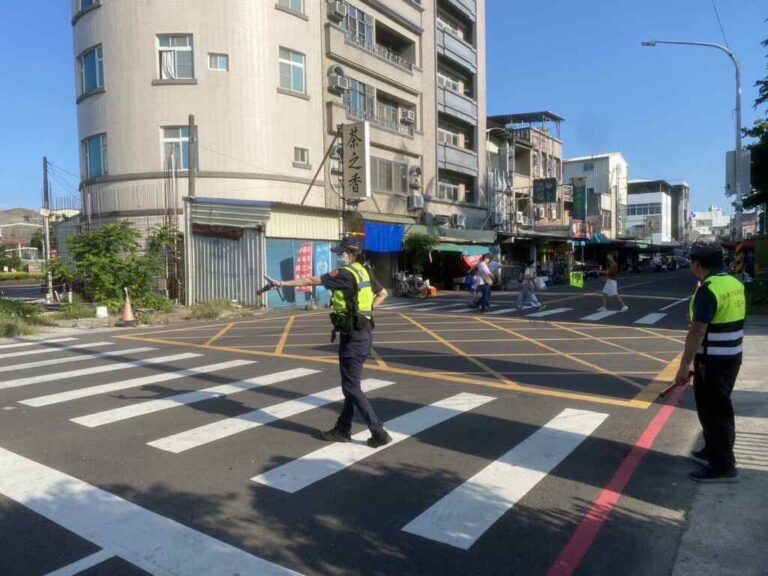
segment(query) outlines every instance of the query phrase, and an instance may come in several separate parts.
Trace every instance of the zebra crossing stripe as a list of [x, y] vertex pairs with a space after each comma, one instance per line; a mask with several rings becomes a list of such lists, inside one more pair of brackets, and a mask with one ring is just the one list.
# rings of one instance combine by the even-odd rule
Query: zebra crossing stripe
[[267, 576], [302, 576], [297, 573], [178, 523], [64, 473], [0, 448], [0, 494], [28, 508], [34, 512], [106, 550], [113, 550], [114, 554], [150, 574], [159, 575], [182, 574], [186, 576], [231, 576], [235, 574]]
[[[173, 355], [123, 362], [106, 364], [82, 369], [35, 376], [2, 382], [0, 382], [0, 389], [5, 389], [42, 383], [77, 377], [151, 365], [166, 362], [170, 362], [198, 357], [203, 355], [198, 353], [182, 353]], [[154, 350], [153, 348], [138, 348], [133, 350], [126, 350], [122, 351], [123, 354], [131, 352]]]
[[253, 481], [290, 493], [294, 493], [308, 486], [348, 467], [382, 450], [395, 445], [412, 436], [493, 400], [495, 398], [469, 393], [461, 393], [395, 418], [385, 424], [393, 440], [385, 446], [377, 448], [370, 448], [365, 441], [369, 434], [367, 430], [354, 435], [351, 442], [334, 443], [286, 464], [252, 478]]
[[455, 303], [453, 304], [437, 306], [427, 306], [413, 309], [412, 312], [418, 312], [427, 311], [431, 312], [432, 311], [445, 309], [452, 308], [456, 308], [461, 306], [465, 306], [469, 305], [465, 303], [461, 303], [457, 304]]
[[107, 549], [103, 549], [97, 552], [68, 565], [47, 574], [46, 576], [75, 576], [108, 560], [115, 557], [115, 553]]
[[5, 372], [44, 367], [68, 363], [107, 358], [114, 356], [120, 356], [131, 353], [152, 351], [156, 348], [146, 347], [118, 351], [89, 354], [83, 354], [75, 356], [69, 356], [62, 358], [57, 358], [53, 359], [5, 366], [0, 367], [0, 372]]
[[257, 361], [245, 360], [234, 360], [225, 362], [172, 372], [158, 374], [94, 386], [32, 398], [20, 401], [21, 404], [33, 407], [41, 407], [93, 396], [169, 381], [238, 367], [255, 363]]
[[487, 315], [500, 315], [509, 312], [518, 311], [517, 307], [508, 307], [506, 308], [502, 308], [498, 310], [487, 312]]
[[392, 310], [410, 308], [420, 306], [424, 306], [424, 302], [418, 302], [420, 303], [410, 304], [399, 304], [391, 306], [386, 307], [382, 307], [382, 309], [388, 310]]
[[667, 315], [666, 313], [651, 313], [639, 319], [634, 322], [635, 324], [650, 325], [656, 324], [656, 323]]
[[588, 321], [598, 321], [604, 319], [613, 315], [617, 314], [619, 312], [616, 310], [605, 310], [589, 315], [585, 317], [581, 318], [581, 320]]
[[108, 346], [114, 345], [114, 342], [96, 342], [87, 344], [80, 347], [75, 347], [45, 348], [34, 350], [30, 350], [19, 352], [0, 354], [0, 359], [13, 358], [18, 357], [35, 355], [48, 353], [51, 352], [76, 352], [79, 350], [87, 350], [92, 348]]
[[56, 339], [42, 340], [26, 341], [17, 343], [0, 345], [0, 349], [6, 349], [24, 347], [45, 345], [51, 343], [58, 343], [63, 342], [74, 341], [78, 339], [74, 337], [68, 337], [66, 338], [60, 338]]
[[[221, 420], [151, 442], [147, 445], [176, 454], [282, 419], [286, 419], [322, 406], [343, 400], [343, 392], [339, 386], [333, 388], [250, 412], [234, 417]], [[369, 392], [394, 384], [394, 382], [374, 379], [366, 379], [361, 383], [364, 391]]]
[[546, 317], [558, 314], [572, 310], [572, 308], [554, 308], [556, 309], [546, 310], [531, 314], [526, 315], [526, 317], [533, 318], [539, 318]]
[[92, 428], [177, 407], [234, 394], [263, 386], [274, 384], [321, 372], [318, 370], [301, 368], [297, 368], [250, 379], [216, 386], [196, 391], [179, 394], [166, 398], [152, 400], [71, 419], [75, 423]]
[[441, 499], [404, 527], [404, 531], [465, 550], [471, 548], [478, 538], [543, 479], [562, 461], [599, 427], [609, 415], [567, 408], [521, 443]]

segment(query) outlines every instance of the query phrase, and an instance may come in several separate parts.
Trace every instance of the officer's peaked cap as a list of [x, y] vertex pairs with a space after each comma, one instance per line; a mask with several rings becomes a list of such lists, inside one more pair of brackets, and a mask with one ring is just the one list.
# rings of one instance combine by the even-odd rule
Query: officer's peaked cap
[[340, 242], [338, 246], [331, 248], [331, 251], [337, 254], [340, 254], [348, 250], [359, 251], [363, 249], [362, 243], [359, 239], [352, 237], [346, 237]]

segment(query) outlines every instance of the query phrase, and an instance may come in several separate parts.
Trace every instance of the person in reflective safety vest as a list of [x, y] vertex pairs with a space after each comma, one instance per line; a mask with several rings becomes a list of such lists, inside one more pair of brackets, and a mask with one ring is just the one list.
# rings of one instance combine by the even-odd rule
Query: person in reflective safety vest
[[701, 469], [691, 472], [690, 476], [694, 481], [710, 483], [735, 482], [738, 478], [733, 448], [735, 441], [735, 417], [730, 397], [741, 365], [745, 315], [745, 296], [743, 284], [734, 277], [721, 270], [723, 261], [722, 249], [719, 244], [694, 244], [690, 251], [691, 272], [701, 281], [691, 300], [689, 314], [691, 324], [674, 384], [681, 385], [687, 383], [692, 364], [694, 375], [694, 389], [697, 412], [703, 431], [705, 446], [691, 454], [693, 458], [705, 465]]

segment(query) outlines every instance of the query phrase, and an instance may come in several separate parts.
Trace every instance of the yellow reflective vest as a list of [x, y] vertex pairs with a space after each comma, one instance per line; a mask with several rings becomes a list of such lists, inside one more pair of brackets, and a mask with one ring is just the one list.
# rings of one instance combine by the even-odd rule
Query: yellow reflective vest
[[[375, 296], [372, 289], [370, 276], [367, 270], [362, 264], [356, 262], [341, 268], [352, 274], [356, 282], [356, 296], [358, 312], [369, 318], [371, 317], [373, 304]], [[333, 308], [336, 313], [342, 315], [346, 314], [348, 308], [348, 304], [345, 298], [345, 290], [334, 290], [332, 295], [331, 302]]]
[[[716, 357], [724, 359], [740, 357], [742, 353], [743, 331], [746, 313], [744, 285], [734, 277], [723, 272], [705, 278], [697, 290], [707, 287], [715, 297], [717, 305], [715, 316], [708, 325], [707, 333], [698, 354], [710, 357]], [[695, 293], [688, 308], [691, 321], [693, 322]]]

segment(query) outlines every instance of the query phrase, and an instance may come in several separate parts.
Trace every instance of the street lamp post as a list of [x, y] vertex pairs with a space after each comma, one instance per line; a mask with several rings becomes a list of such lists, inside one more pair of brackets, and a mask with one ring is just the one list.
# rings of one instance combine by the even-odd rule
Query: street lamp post
[[715, 48], [724, 52], [728, 55], [735, 67], [736, 75], [736, 104], [735, 137], [734, 174], [735, 198], [735, 241], [741, 241], [743, 234], [742, 222], [743, 216], [743, 202], [742, 185], [739, 170], [741, 162], [742, 138], [741, 113], [742, 88], [741, 81], [741, 68], [738, 60], [730, 49], [720, 44], [704, 42], [653, 40], [640, 42], [643, 47], [654, 47], [658, 44], [663, 44], [697, 46]]

